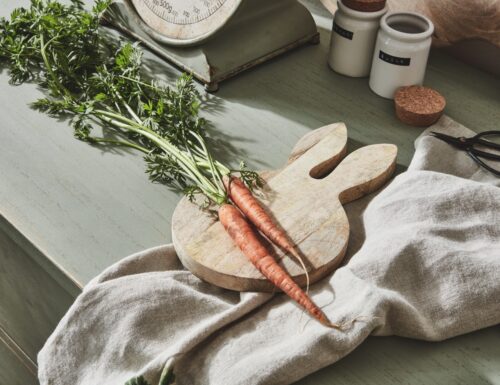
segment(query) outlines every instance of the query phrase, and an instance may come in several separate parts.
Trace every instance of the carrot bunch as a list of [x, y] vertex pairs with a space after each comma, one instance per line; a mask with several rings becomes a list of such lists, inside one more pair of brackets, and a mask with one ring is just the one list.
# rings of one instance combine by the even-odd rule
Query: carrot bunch
[[219, 218], [223, 226], [234, 242], [258, 270], [270, 281], [306, 310], [312, 316], [323, 324], [330, 327], [338, 327], [338, 325], [331, 323], [323, 312], [312, 300], [294, 281], [286, 271], [281, 267], [270, 253], [264, 243], [262, 236], [253, 229], [249, 221], [264, 235], [277, 246], [296, 258], [301, 264], [307, 275], [307, 270], [295, 246], [286, 233], [271, 217], [260, 203], [240, 179], [230, 176], [224, 176], [224, 183], [229, 197], [233, 204], [228, 203], [221, 205], [218, 211]]

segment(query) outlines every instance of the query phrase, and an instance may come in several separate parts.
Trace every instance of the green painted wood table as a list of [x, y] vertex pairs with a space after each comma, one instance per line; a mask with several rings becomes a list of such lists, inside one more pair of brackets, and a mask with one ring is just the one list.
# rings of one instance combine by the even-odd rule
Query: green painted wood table
[[[131, 253], [153, 246], [170, 242], [170, 224], [172, 212], [180, 197], [164, 186], [149, 183], [141, 156], [128, 151], [111, 151], [93, 147], [74, 139], [67, 122], [54, 120], [31, 109], [28, 104], [41, 94], [34, 84], [17, 87], [8, 85], [8, 73], [0, 69], [0, 385], [36, 384], [36, 354], [84, 284], [106, 267]], [[206, 95], [206, 117], [211, 121], [211, 128], [225, 145], [218, 150], [226, 160], [246, 159], [251, 167], [269, 169], [281, 166], [295, 142], [308, 131], [331, 122], [347, 122], [351, 147], [380, 142], [390, 142], [398, 145], [400, 150], [398, 161], [400, 170], [407, 166], [414, 150], [413, 142], [422, 130], [403, 125], [394, 118], [392, 103], [371, 93], [366, 79], [350, 79], [333, 73], [326, 64], [332, 17], [315, 2], [307, 2], [320, 30], [321, 43], [291, 52], [222, 84], [220, 91], [214, 95]], [[500, 384], [500, 329], [494, 327], [440, 343], [429, 343], [398, 338], [371, 338], [348, 357], [300, 382], [308, 384]], [[463, 124], [478, 131], [498, 128], [500, 120], [500, 80], [464, 64], [438, 51], [432, 51], [425, 83], [443, 92], [448, 101], [447, 114]], [[148, 52], [145, 57], [149, 72], [171, 83], [180, 73]], [[0, 15], [5, 16], [15, 7], [28, 4], [28, 0], [12, 0], [0, 2]]]

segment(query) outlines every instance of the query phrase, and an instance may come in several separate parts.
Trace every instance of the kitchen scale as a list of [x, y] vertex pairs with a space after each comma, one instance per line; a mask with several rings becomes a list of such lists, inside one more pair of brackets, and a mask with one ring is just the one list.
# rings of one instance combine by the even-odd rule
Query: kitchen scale
[[208, 91], [216, 91], [220, 82], [281, 54], [307, 43], [319, 43], [319, 36], [315, 23], [309, 11], [296, 0], [116, 0], [109, 8], [103, 18], [106, 23], [138, 40], [161, 57], [192, 75], [204, 84]]

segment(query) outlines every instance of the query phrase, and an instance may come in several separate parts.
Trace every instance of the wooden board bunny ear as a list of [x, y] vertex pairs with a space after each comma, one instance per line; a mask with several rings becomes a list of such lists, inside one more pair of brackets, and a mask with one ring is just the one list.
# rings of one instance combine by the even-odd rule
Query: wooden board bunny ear
[[343, 204], [353, 201], [378, 189], [386, 182], [393, 173], [396, 166], [397, 146], [390, 144], [377, 144], [360, 148], [347, 156], [326, 179], [333, 185], [333, 189], [338, 192], [339, 200]]

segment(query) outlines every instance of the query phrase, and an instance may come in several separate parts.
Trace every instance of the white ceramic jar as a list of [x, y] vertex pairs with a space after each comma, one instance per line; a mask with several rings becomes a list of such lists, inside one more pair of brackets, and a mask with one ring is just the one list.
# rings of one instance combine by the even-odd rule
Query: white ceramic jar
[[377, 94], [383, 97], [392, 99], [396, 90], [402, 86], [419, 85], [423, 83], [434, 27], [431, 21], [425, 16], [415, 13], [405, 12], [407, 13], [388, 13], [381, 19], [379, 32], [377, 38], [374, 52], [369, 84], [371, 89]]
[[387, 12], [387, 5], [381, 10], [373, 12], [363, 12], [351, 9], [338, 0], [338, 9], [335, 13], [333, 23], [328, 61], [329, 66], [336, 72], [352, 77], [363, 77], [369, 75], [373, 55], [373, 51], [381, 17]]

